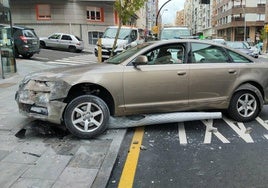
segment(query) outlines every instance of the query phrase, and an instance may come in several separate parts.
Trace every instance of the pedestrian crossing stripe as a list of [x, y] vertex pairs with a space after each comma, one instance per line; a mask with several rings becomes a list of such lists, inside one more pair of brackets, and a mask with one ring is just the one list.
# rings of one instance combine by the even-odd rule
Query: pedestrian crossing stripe
[[[247, 143], [254, 143], [254, 141], [250, 134], [253, 128], [249, 127], [245, 127], [244, 123], [240, 122], [235, 122], [225, 117], [222, 117], [223, 121], [227, 123], [231, 129], [237, 133], [237, 135]], [[224, 135], [220, 133], [216, 127], [213, 127], [213, 120], [202, 120], [202, 122], [206, 127], [204, 140], [203, 144], [211, 144], [212, 138], [213, 135], [217, 137], [222, 143], [231, 143]], [[179, 124], [178, 122], [178, 135], [179, 141], [181, 145], [186, 145], [188, 144], [187, 139], [184, 122], [180, 122]], [[257, 117], [256, 120], [258, 122], [267, 130], [268, 130], [268, 124], [263, 120], [259, 117]], [[263, 137], [268, 140], [268, 134], [264, 134]]]

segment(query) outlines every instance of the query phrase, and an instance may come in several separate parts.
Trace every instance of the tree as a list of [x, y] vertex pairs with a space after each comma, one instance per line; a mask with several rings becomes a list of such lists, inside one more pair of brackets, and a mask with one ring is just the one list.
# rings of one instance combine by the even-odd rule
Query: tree
[[122, 25], [126, 24], [135, 13], [137, 11], [142, 7], [144, 6], [144, 3], [148, 0], [116, 0], [114, 4], [114, 8], [116, 12], [117, 11], [119, 19], [119, 23], [113, 46], [111, 54], [111, 56], [113, 55], [115, 48], [116, 47], [118, 38]]

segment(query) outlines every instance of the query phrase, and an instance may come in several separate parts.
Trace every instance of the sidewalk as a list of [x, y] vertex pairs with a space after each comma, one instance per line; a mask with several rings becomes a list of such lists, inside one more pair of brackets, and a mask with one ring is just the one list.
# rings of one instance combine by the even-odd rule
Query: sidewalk
[[73, 187], [80, 188], [88, 187], [99, 188], [105, 187], [108, 181], [115, 162], [117, 157], [118, 152], [126, 131], [125, 129], [110, 129], [104, 134], [95, 139], [87, 140], [79, 139], [62, 130], [59, 135], [58, 127], [52, 124], [38, 121], [34, 121], [19, 114], [17, 106], [14, 97], [19, 82], [27, 73], [38, 70], [53, 67], [40, 62], [29, 61], [18, 59], [17, 66], [18, 73], [11, 77], [4, 79], [0, 79], [0, 166], [1, 172], [0, 183], [1, 187], [19, 188], [24, 187], [28, 187], [49, 188], [47, 187], [60, 188]]

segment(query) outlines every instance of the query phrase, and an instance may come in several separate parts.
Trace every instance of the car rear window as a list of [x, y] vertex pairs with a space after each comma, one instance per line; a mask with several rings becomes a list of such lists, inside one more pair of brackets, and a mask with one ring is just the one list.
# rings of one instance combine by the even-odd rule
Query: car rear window
[[82, 41], [79, 37], [75, 36], [78, 41]]
[[23, 30], [23, 35], [26, 37], [36, 37], [36, 35], [34, 31], [32, 30]]

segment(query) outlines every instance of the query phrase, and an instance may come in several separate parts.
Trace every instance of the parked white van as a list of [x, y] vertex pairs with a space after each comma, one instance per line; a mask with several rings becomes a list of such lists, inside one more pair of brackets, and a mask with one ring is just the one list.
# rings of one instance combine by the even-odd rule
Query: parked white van
[[[144, 42], [144, 30], [133, 27], [122, 26], [120, 30], [119, 37], [118, 37], [116, 49], [114, 50], [114, 54], [120, 53], [121, 52], [131, 46], [135, 46], [136, 45]], [[118, 27], [119, 26], [111, 26], [107, 27], [101, 39], [102, 57], [102, 59], [108, 59], [110, 56], [114, 42]], [[94, 50], [96, 58], [98, 55], [98, 43], [97, 43]]]

